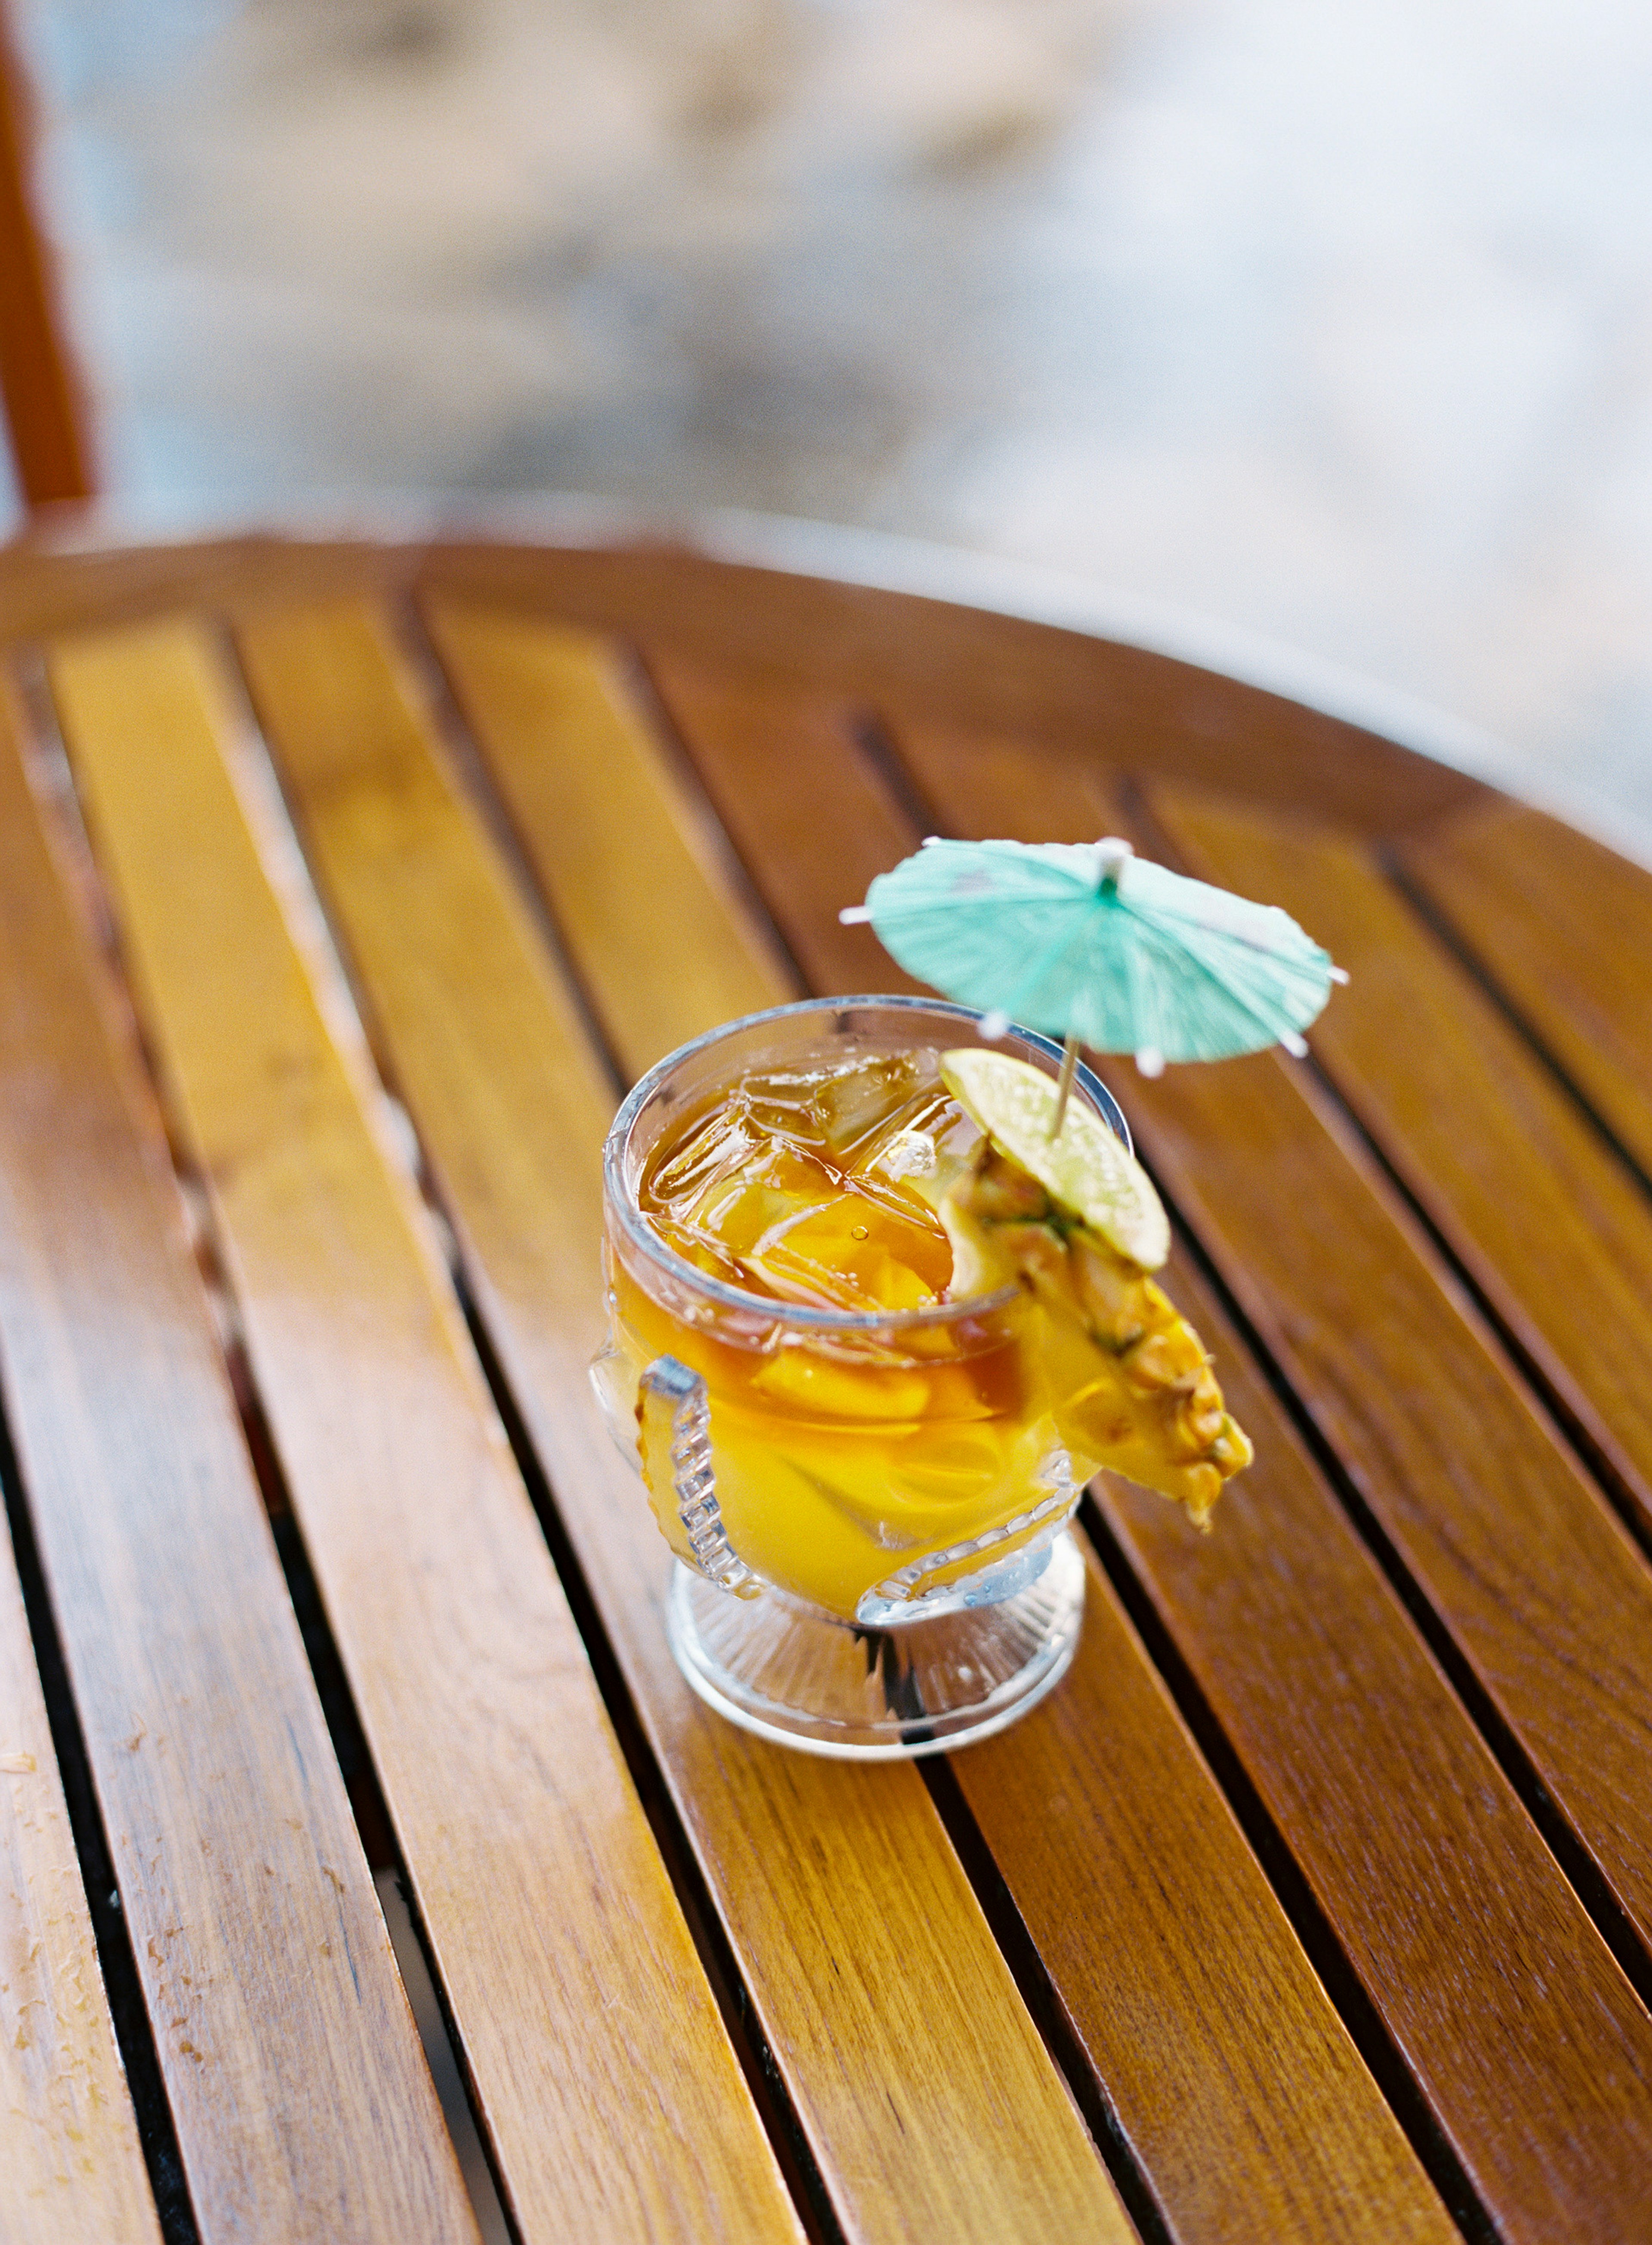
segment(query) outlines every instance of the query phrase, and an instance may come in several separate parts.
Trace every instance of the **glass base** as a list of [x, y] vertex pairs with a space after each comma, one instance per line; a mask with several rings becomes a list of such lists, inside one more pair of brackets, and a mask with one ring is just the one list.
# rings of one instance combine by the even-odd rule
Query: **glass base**
[[685, 1678], [702, 1699], [735, 1724], [775, 1742], [823, 1756], [870, 1760], [907, 1759], [944, 1751], [999, 1732], [1030, 1710], [1061, 1679], [1077, 1647], [1085, 1595], [1084, 1562], [1070, 1531], [1061, 1532], [1038, 1579], [1001, 1603], [877, 1629], [841, 1623], [770, 1590], [752, 1599], [735, 1597], [679, 1562], [668, 1596], [667, 1624], [671, 1647]]

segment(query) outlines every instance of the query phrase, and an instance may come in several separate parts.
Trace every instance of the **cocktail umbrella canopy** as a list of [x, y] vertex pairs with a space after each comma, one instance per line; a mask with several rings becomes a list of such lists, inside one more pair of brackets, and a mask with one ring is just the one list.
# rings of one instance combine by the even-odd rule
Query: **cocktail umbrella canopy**
[[935, 840], [870, 885], [865, 905], [843, 913], [843, 919], [868, 920], [897, 963], [957, 1001], [1101, 1052], [1134, 1054], [1145, 1073], [1157, 1073], [1165, 1062], [1226, 1058], [1279, 1042], [1301, 1054], [1301, 1032], [1324, 1008], [1333, 980], [1347, 979], [1290, 916], [1135, 857], [1128, 842], [1113, 838], [1083, 845]]

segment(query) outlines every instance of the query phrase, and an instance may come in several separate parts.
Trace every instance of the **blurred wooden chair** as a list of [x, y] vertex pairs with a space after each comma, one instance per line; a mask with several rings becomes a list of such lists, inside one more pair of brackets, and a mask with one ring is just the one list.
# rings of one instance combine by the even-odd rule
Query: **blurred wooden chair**
[[0, 386], [19, 494], [25, 509], [92, 496], [97, 483], [85, 397], [63, 320], [53, 259], [39, 216], [36, 192], [36, 108], [11, 12], [0, 0]]

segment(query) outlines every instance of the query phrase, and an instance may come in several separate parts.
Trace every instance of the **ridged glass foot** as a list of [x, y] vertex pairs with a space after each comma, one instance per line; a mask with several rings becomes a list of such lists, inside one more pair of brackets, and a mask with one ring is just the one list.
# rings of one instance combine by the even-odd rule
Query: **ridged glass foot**
[[1037, 1580], [1000, 1604], [876, 1629], [838, 1623], [768, 1590], [756, 1598], [736, 1598], [679, 1563], [668, 1600], [668, 1631], [674, 1654], [692, 1687], [721, 1715], [759, 1735], [803, 1751], [846, 1759], [901, 1760], [945, 1750], [999, 1732], [1024, 1714], [1057, 1683], [1072, 1659], [1082, 1623], [1085, 1565], [1071, 1533], [1064, 1531], [1051, 1547], [1049, 1563]]

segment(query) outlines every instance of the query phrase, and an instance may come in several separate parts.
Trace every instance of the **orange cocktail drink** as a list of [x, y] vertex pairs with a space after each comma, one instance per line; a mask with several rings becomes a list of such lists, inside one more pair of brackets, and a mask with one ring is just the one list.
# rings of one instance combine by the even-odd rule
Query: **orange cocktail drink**
[[[609, 1145], [607, 1194], [611, 1342], [596, 1371], [613, 1424], [634, 1434], [656, 1518], [684, 1563], [743, 1597], [765, 1588], [836, 1623], [889, 1630], [911, 1619], [1002, 1603], [1038, 1579], [1075, 1500], [1036, 1302], [1019, 1286], [955, 1299], [951, 1249], [938, 1207], [978, 1144], [978, 1129], [942, 1084], [938, 1054], [978, 1040], [974, 1015], [924, 1000], [854, 1000], [785, 1007], [723, 1030], [665, 1062], [628, 1100]], [[1057, 1048], [1018, 1032], [1008, 1048], [1054, 1073]], [[1092, 1078], [1082, 1095], [1111, 1106]]]

